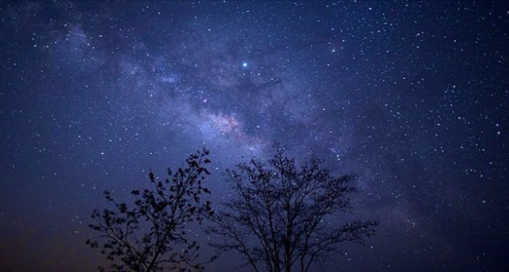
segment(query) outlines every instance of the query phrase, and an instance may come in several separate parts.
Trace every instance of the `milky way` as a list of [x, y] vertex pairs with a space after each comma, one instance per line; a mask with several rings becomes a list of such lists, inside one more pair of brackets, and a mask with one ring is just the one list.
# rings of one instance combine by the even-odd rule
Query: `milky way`
[[[509, 271], [509, 261], [505, 255], [509, 238], [508, 134], [509, 78], [509, 4], [505, 1], [296, 1], [204, 1], [200, 2], [154, 1], [95, 1], [0, 2], [0, 271], [92, 271], [105, 260], [83, 243], [92, 234], [88, 226], [92, 209], [105, 206], [101, 191], [110, 190], [121, 199], [131, 190], [146, 183], [149, 170], [162, 175], [168, 166], [178, 167], [188, 155], [205, 146], [211, 150], [213, 162], [210, 186], [214, 205], [227, 200], [230, 193], [220, 174], [226, 169], [253, 156], [265, 158], [271, 154], [274, 140], [287, 145], [300, 163], [312, 157], [321, 157], [334, 172], [357, 174], [354, 218], [377, 219], [381, 225], [376, 236], [363, 246], [347, 245], [326, 264], [325, 271], [403, 271]], [[226, 256], [208, 267], [208, 271], [232, 271], [235, 256]], [[196, 232], [199, 241], [206, 243], [210, 237]]]

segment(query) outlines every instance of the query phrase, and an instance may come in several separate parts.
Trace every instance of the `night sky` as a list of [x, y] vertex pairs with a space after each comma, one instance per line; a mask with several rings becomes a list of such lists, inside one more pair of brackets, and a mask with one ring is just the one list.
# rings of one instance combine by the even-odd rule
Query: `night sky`
[[[204, 1], [200, 2], [152, 1], [0, 2], [0, 271], [94, 271], [104, 258], [83, 243], [94, 234], [88, 229], [92, 209], [104, 207], [103, 189], [122, 199], [132, 190], [147, 184], [149, 170], [163, 177], [167, 166], [179, 167], [188, 155], [205, 146], [211, 150], [211, 175], [207, 183], [212, 192], [215, 208], [231, 194], [221, 172], [251, 157], [265, 158], [272, 153], [274, 140], [287, 145], [300, 163], [313, 157], [322, 157], [335, 174], [357, 173], [354, 210], [348, 217], [379, 220], [378, 234], [364, 245], [347, 245], [321, 271], [436, 271], [509, 271], [509, 155], [509, 1], [297, 1]], [[232, 271], [238, 257], [229, 254], [208, 267], [207, 271]], [[212, 238], [194, 231], [198, 240], [205, 243]]]

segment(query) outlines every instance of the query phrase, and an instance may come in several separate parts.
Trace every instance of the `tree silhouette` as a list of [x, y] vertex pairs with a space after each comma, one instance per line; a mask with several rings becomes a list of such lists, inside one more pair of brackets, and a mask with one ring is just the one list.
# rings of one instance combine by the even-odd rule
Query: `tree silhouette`
[[185, 231], [186, 224], [193, 221], [201, 224], [204, 218], [212, 216], [211, 202], [202, 200], [202, 194], [210, 194], [209, 190], [201, 185], [205, 177], [210, 174], [205, 165], [211, 162], [208, 158], [209, 151], [204, 149], [187, 158], [185, 167], [179, 169], [174, 173], [168, 168], [168, 178], [164, 181], [156, 181], [154, 174], [150, 172], [149, 177], [151, 185], [148, 189], [131, 191], [134, 201], [130, 205], [116, 202], [108, 191], [104, 192], [106, 200], [115, 206], [112, 210], [106, 209], [101, 213], [97, 210], [93, 210], [92, 217], [96, 222], [89, 227], [101, 234], [85, 243], [94, 248], [101, 248], [101, 253], [106, 255], [108, 260], [112, 262], [108, 269], [100, 267], [100, 271], [129, 271], [144, 272], [161, 271], [165, 269], [181, 271], [202, 270], [203, 265], [195, 263], [198, 254], [199, 246], [196, 241], [191, 241], [186, 238]]
[[231, 251], [239, 253], [243, 258], [243, 266], [250, 266], [257, 272], [265, 270], [271, 272], [308, 271], [313, 263], [319, 260], [325, 260], [331, 253], [339, 251], [335, 246], [339, 243], [349, 241], [361, 243], [368, 237], [374, 235], [377, 222], [371, 221], [358, 221], [342, 224], [329, 224], [326, 220], [342, 211], [348, 211], [352, 209], [348, 195], [355, 190], [348, 183], [355, 178], [350, 175], [336, 177], [321, 165], [322, 160], [312, 160], [301, 167], [296, 167], [295, 159], [285, 156], [285, 147], [276, 144], [276, 153], [267, 163], [254, 159], [247, 163], [238, 164], [234, 170], [227, 170], [227, 180], [231, 182], [234, 193], [233, 198], [223, 204], [227, 210], [216, 213], [214, 224], [208, 231], [225, 238], [225, 242], [211, 243], [220, 253]]

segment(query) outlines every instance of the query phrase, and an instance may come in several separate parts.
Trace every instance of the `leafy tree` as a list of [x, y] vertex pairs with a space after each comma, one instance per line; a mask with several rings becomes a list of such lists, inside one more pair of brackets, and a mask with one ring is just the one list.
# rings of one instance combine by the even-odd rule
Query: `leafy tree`
[[251, 266], [255, 271], [284, 272], [297, 271], [306, 272], [318, 260], [325, 260], [330, 254], [338, 251], [336, 246], [340, 243], [349, 241], [361, 243], [368, 237], [374, 235], [377, 222], [371, 221], [355, 221], [344, 224], [330, 224], [326, 221], [340, 212], [348, 211], [352, 209], [348, 195], [355, 191], [349, 184], [355, 178], [350, 175], [334, 176], [321, 164], [322, 160], [312, 160], [301, 167], [296, 166], [295, 159], [286, 157], [284, 147], [276, 145], [277, 152], [267, 163], [254, 159], [247, 163], [238, 164], [234, 170], [226, 170], [227, 181], [231, 182], [234, 195], [225, 205], [225, 210], [217, 213], [214, 219], [215, 225], [208, 231], [225, 238], [225, 241], [211, 244], [221, 253], [229, 251], [237, 252], [243, 259], [243, 266]]
[[205, 176], [210, 174], [205, 166], [210, 162], [208, 157], [209, 151], [204, 149], [188, 157], [186, 161], [186, 167], [180, 168], [174, 173], [168, 168], [168, 178], [164, 181], [156, 181], [154, 174], [150, 172], [149, 177], [151, 185], [148, 189], [132, 191], [133, 203], [118, 203], [107, 190], [104, 193], [106, 200], [114, 205], [114, 209], [105, 209], [101, 212], [94, 210], [91, 217], [96, 221], [89, 226], [101, 235], [85, 242], [93, 248], [101, 248], [101, 253], [106, 255], [111, 264], [108, 268], [100, 267], [100, 271], [129, 271], [144, 272], [161, 271], [167, 269], [181, 271], [201, 270], [204, 266], [195, 262], [198, 255], [199, 246], [197, 242], [188, 240], [185, 234], [186, 224], [194, 221], [201, 224], [204, 218], [211, 216], [213, 213], [210, 202], [202, 200], [202, 194], [210, 194], [209, 190], [202, 185]]

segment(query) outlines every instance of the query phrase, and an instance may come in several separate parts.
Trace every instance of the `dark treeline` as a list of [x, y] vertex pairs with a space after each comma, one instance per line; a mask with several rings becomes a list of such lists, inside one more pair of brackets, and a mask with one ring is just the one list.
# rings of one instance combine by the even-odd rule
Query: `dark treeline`
[[[248, 267], [257, 272], [265, 271], [274, 272], [309, 271], [314, 264], [323, 263], [332, 254], [338, 252], [337, 246], [344, 242], [362, 243], [375, 233], [376, 221], [356, 221], [328, 224], [330, 217], [352, 210], [350, 195], [356, 189], [350, 185], [355, 177], [351, 175], [334, 176], [323, 164], [321, 160], [313, 159], [298, 167], [294, 158], [287, 157], [284, 146], [276, 144], [274, 157], [267, 161], [255, 159], [241, 163], [225, 171], [225, 181], [230, 184], [233, 196], [215, 210], [207, 196], [212, 193], [203, 183], [210, 173], [206, 168], [210, 162], [208, 150], [204, 149], [188, 157], [184, 165], [175, 171], [168, 169], [166, 179], [158, 181], [151, 171], [149, 175], [150, 186], [145, 189], [132, 191], [131, 195], [134, 200], [128, 203], [119, 203], [108, 191], [104, 192], [106, 201], [112, 203], [111, 208], [102, 211], [94, 210], [92, 214], [93, 223], [89, 225], [98, 235], [86, 241], [91, 248], [97, 248], [110, 262], [109, 267], [99, 267], [99, 271], [132, 271], [141, 272], [164, 271], [203, 271], [206, 263], [213, 261], [224, 253], [232, 251], [242, 257], [241, 267]], [[208, 245], [216, 249], [216, 253], [211, 259], [204, 261], [199, 257], [200, 243], [186, 235], [186, 229], [193, 223], [200, 225], [203, 233], [224, 238]]]

